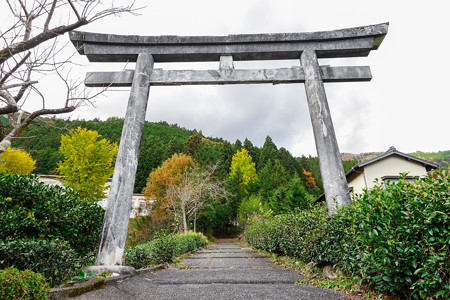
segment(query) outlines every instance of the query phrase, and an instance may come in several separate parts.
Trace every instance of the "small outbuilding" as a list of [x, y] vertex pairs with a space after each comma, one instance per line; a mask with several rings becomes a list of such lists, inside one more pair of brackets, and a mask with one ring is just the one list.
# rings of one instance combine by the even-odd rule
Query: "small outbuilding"
[[400, 152], [394, 147], [390, 147], [388, 151], [381, 155], [356, 165], [346, 174], [349, 189], [351, 193], [362, 193], [364, 189], [370, 189], [376, 184], [375, 180], [383, 182], [388, 180], [393, 181], [398, 181], [401, 173], [407, 173], [406, 179], [409, 180], [414, 181], [418, 178], [426, 175], [430, 171], [438, 168], [438, 165], [428, 161]]

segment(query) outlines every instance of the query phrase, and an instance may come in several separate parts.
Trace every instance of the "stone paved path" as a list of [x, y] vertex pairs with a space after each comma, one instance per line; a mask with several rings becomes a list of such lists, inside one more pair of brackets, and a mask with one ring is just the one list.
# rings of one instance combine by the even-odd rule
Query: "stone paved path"
[[295, 284], [296, 281], [303, 278], [296, 271], [287, 269], [274, 265], [272, 261], [265, 256], [259, 254], [249, 248], [245, 248], [231, 240], [220, 240], [219, 242], [209, 247], [184, 260], [178, 267], [172, 267], [168, 269], [134, 277], [120, 281], [106, 288], [81, 295], [77, 299], [156, 299], [160, 300], [167, 299], [247, 299], [349, 299], [336, 291]]

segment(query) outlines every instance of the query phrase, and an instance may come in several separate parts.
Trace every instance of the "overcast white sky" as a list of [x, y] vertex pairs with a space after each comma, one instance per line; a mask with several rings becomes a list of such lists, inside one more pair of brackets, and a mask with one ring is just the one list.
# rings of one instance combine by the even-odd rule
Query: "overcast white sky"
[[[394, 1], [328, 0], [324, 1], [274, 0], [234, 0], [222, 1], [200, 0], [175, 0], [151, 1], [137, 0], [137, 6], [147, 6], [136, 16], [111, 17], [83, 27], [81, 31], [137, 35], [220, 35], [253, 33], [304, 32], [329, 30], [390, 22], [389, 32], [379, 49], [365, 58], [320, 61], [324, 65], [370, 65], [373, 77], [372, 81], [364, 83], [330, 83], [325, 86], [338, 141], [341, 152], [356, 153], [374, 151], [385, 151], [392, 145], [402, 152], [450, 150], [449, 130], [450, 104], [448, 93], [450, 54], [445, 53], [450, 47], [448, 5], [446, 0], [426, 1]], [[147, 116], [147, 121], [158, 121], [162, 120], [192, 129], [201, 130], [205, 136], [221, 137], [230, 141], [249, 139], [257, 146], [262, 146], [266, 136], [270, 135], [278, 147], [285, 147], [294, 155], [316, 155], [315, 146], [303, 84], [281, 85], [198, 86], [190, 87], [151, 87]], [[111, 91], [95, 102], [97, 108], [83, 107], [74, 113], [71, 118], [91, 119], [95, 117], [105, 119], [110, 116], [124, 117], [129, 91]], [[278, 63], [235, 63], [235, 68], [257, 68], [299, 65], [299, 60]], [[200, 68], [218, 68], [218, 62], [199, 65], [181, 65], [155, 64], [155, 68], [189, 69]], [[79, 61], [86, 65], [83, 71], [96, 71], [104, 69], [100, 64], [89, 64], [84, 56]], [[121, 70], [122, 66], [108, 66], [109, 69]]]

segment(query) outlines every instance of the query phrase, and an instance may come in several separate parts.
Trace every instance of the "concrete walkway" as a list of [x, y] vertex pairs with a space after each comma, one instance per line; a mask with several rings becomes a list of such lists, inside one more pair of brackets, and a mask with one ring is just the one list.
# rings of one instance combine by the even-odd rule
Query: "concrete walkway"
[[207, 248], [184, 260], [179, 266], [134, 277], [119, 281], [103, 289], [84, 294], [74, 299], [160, 299], [193, 299], [197, 300], [204, 299], [290, 299], [350, 299], [335, 291], [302, 285], [295, 285], [296, 281], [303, 278], [296, 271], [287, 269], [274, 265], [272, 261], [266, 257], [257, 253], [250, 248], [245, 248], [231, 240], [219, 240], [219, 242]]

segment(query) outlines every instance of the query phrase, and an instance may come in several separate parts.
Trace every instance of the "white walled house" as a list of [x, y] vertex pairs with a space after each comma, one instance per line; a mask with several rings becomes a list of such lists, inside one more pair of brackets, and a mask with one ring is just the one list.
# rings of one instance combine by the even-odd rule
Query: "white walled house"
[[383, 182], [388, 180], [393, 181], [398, 181], [400, 173], [407, 173], [406, 179], [413, 181], [418, 178], [424, 176], [430, 171], [438, 168], [438, 165], [422, 159], [400, 152], [394, 147], [390, 147], [388, 151], [381, 155], [367, 161], [359, 163], [352, 168], [346, 175], [349, 188], [352, 194], [359, 194], [363, 192], [363, 189], [369, 189], [375, 186], [377, 178], [379, 182]]

